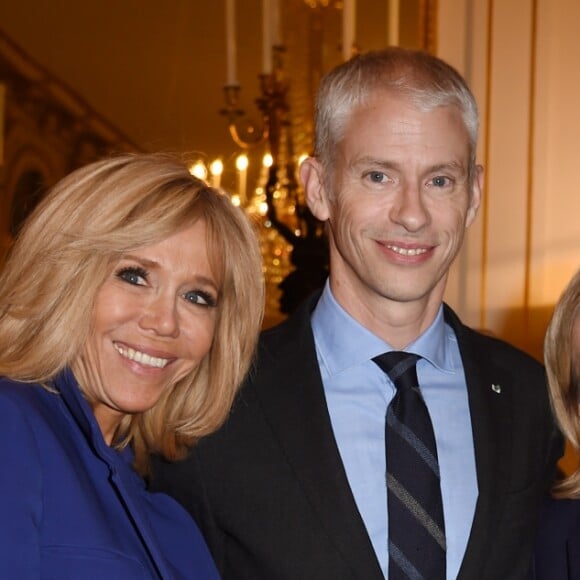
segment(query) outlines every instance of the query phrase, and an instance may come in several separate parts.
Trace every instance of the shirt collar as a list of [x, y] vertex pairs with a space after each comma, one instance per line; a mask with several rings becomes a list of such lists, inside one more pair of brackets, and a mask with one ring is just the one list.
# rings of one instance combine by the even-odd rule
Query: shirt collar
[[[325, 366], [330, 374], [340, 373], [350, 367], [362, 364], [376, 356], [394, 349], [394, 348], [363, 326], [347, 313], [334, 298], [328, 280], [312, 315], [311, 322], [320, 364]], [[420, 355], [442, 372], [455, 372], [455, 368], [449, 343], [456, 340], [453, 330], [445, 324], [442, 304], [433, 322], [426, 331], [408, 346], [405, 350]]]

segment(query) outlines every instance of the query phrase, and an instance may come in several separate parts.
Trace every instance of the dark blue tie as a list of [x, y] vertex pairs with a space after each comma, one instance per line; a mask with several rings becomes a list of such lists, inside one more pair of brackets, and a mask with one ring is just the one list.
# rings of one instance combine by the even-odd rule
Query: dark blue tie
[[387, 410], [385, 435], [386, 439], [387, 486], [389, 552], [389, 580], [407, 579], [444, 580], [446, 576], [446, 545], [437, 451], [431, 419], [419, 388], [415, 364], [422, 357], [410, 353], [394, 351], [377, 356], [372, 360], [392, 379], [397, 391]]

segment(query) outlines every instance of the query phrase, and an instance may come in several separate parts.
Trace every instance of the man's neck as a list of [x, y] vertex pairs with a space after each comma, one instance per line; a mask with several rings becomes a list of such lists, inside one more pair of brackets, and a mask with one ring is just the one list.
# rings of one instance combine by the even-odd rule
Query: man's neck
[[335, 290], [331, 280], [330, 288], [337, 303], [351, 316], [371, 332], [396, 349], [403, 349], [424, 333], [434, 321], [441, 306], [444, 286], [440, 289], [436, 289], [423, 299], [410, 302], [397, 302], [373, 293], [367, 293], [364, 297], [358, 292], [355, 300], [343, 287]]

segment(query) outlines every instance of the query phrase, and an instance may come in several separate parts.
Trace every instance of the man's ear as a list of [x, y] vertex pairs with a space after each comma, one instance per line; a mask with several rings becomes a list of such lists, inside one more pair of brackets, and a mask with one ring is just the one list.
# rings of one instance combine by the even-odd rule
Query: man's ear
[[309, 209], [316, 218], [323, 222], [329, 219], [328, 195], [324, 184], [323, 173], [323, 169], [319, 161], [313, 157], [308, 157], [301, 163], [299, 171], [301, 180], [304, 188], [305, 196]]
[[481, 204], [483, 192], [483, 165], [476, 165], [472, 182], [469, 205], [466, 216], [465, 227], [469, 227], [474, 220]]

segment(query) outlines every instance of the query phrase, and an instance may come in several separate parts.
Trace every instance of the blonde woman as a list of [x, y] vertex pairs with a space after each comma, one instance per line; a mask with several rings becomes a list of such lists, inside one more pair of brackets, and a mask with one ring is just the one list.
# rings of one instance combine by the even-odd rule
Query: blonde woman
[[[558, 301], [546, 334], [544, 353], [551, 400], [556, 418], [564, 435], [576, 451], [580, 453], [580, 270], [571, 280]], [[574, 580], [580, 578], [580, 500], [580, 467], [553, 487], [553, 498], [547, 501], [542, 510], [531, 578], [538, 580]]]
[[222, 424], [251, 361], [262, 316], [263, 294], [260, 253], [250, 224], [225, 196], [190, 175], [184, 163], [164, 154], [123, 155], [97, 162], [72, 173], [56, 185], [28, 220], [13, 247], [0, 279], [0, 387], [0, 553], [1, 577], [110, 579], [155, 578], [218, 578], [216, 569], [197, 527], [183, 509], [168, 496], [147, 492], [143, 478], [148, 472], [148, 459], [152, 452], [172, 461], [183, 456], [189, 447]]

